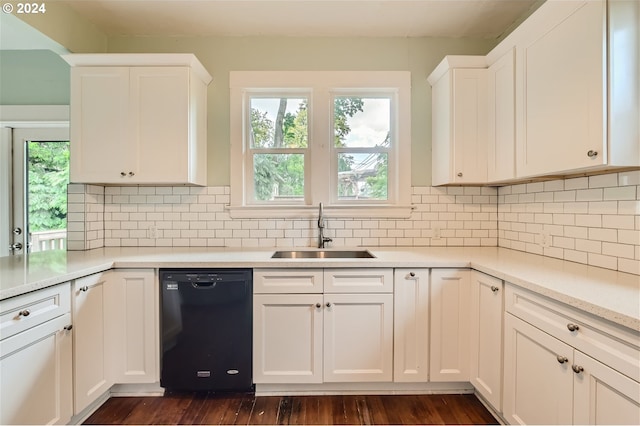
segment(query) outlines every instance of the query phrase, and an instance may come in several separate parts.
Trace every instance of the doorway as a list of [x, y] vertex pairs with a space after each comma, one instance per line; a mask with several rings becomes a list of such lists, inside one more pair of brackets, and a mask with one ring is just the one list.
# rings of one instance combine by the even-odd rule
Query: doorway
[[69, 128], [65, 127], [32, 127], [11, 129], [11, 157], [9, 161], [11, 170], [10, 196], [8, 197], [9, 211], [9, 233], [8, 254], [19, 254], [58, 249], [66, 249], [67, 231], [67, 186], [69, 182]]

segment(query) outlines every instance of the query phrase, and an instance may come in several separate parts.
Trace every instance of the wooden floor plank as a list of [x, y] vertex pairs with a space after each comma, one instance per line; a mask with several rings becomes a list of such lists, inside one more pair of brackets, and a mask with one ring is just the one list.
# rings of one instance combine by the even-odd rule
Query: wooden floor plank
[[252, 393], [225, 394], [201, 393], [168, 393], [162, 397], [118, 397], [110, 399], [86, 420], [84, 424], [243, 424], [339, 425], [400, 424], [498, 424], [492, 416], [474, 395], [367, 395], [257, 397]]

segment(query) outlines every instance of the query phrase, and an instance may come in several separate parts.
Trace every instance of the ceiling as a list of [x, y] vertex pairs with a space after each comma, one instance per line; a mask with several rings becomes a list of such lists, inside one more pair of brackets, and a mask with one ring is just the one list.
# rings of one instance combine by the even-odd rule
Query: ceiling
[[259, 0], [74, 0], [62, 1], [94, 24], [108, 36], [264, 36], [327, 37], [331, 36], [350, 37], [451, 37], [496, 38], [527, 16], [542, 0]]

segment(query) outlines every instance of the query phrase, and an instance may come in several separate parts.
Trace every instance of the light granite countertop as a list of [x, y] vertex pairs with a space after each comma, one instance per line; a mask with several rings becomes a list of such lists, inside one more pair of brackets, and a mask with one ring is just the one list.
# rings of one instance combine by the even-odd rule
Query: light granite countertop
[[52, 251], [0, 258], [0, 300], [113, 268], [238, 267], [265, 268], [328, 268], [343, 267], [472, 268], [580, 309], [590, 314], [640, 332], [640, 276], [545, 257], [502, 248], [459, 247], [437, 248], [369, 248], [375, 259], [270, 259], [275, 249], [208, 248], [141, 248], [107, 248], [76, 252]]

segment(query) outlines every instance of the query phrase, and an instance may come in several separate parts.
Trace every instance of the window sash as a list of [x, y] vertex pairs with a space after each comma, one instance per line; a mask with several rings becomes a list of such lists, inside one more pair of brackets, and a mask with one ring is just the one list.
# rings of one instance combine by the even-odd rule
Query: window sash
[[[335, 210], [354, 217], [409, 217], [411, 198], [411, 175], [409, 167], [401, 167], [399, 163], [411, 164], [411, 73], [405, 71], [234, 71], [230, 73], [231, 104], [231, 204], [228, 209], [232, 217], [313, 217], [316, 213], [318, 202], [324, 202], [328, 212]], [[286, 204], [281, 200], [262, 203], [253, 201], [253, 155], [268, 151], [250, 149], [246, 139], [250, 112], [247, 96], [275, 97], [283, 95], [289, 97], [308, 97], [308, 145], [305, 157], [305, 191], [304, 201], [294, 205]], [[334, 107], [333, 100], [335, 96], [376, 97], [388, 97], [392, 99], [390, 116], [391, 146], [363, 148], [367, 152], [384, 152], [388, 159], [388, 200], [339, 200], [337, 196], [337, 153], [353, 153], [360, 149], [355, 147], [335, 148], [332, 118]], [[288, 148], [278, 148], [275, 153], [286, 153]]]

